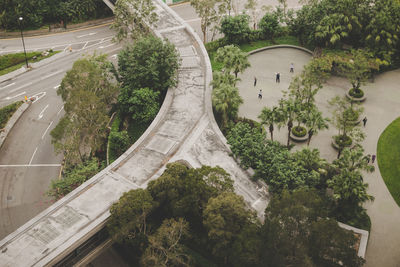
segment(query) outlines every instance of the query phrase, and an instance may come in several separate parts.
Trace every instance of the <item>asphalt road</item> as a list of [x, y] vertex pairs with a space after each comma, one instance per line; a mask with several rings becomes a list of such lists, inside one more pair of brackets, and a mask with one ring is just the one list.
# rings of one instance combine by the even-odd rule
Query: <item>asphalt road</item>
[[[58, 178], [62, 156], [55, 153], [49, 134], [63, 115], [62, 101], [56, 92], [59, 85], [67, 70], [71, 69], [74, 61], [86, 54], [91, 54], [95, 51], [108, 54], [110, 60], [115, 61], [117, 52], [121, 49], [121, 45], [112, 43], [109, 38], [102, 41], [94, 41], [89, 45], [74, 48], [72, 53], [67, 52], [58, 60], [18, 76], [13, 79], [0, 84], [0, 107], [19, 100], [23, 100], [25, 96], [37, 96], [35, 100], [21, 117], [12, 130], [0, 150], [0, 240], [46, 208], [52, 203], [48, 197], [44, 195], [49, 186], [52, 179]], [[64, 35], [53, 36], [55, 41], [59, 41]], [[107, 27], [102, 27], [107, 31]]]

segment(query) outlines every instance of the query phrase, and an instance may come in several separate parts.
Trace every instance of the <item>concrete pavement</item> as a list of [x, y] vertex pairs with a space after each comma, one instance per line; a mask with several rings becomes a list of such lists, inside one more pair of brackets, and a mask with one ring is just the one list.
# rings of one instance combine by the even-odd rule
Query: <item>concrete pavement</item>
[[[282, 91], [287, 89], [293, 76], [289, 71], [290, 63], [294, 62], [295, 70], [294, 75], [299, 74], [304, 66], [311, 58], [307, 53], [292, 49], [271, 49], [249, 56], [251, 67], [238, 77], [243, 80], [237, 84], [244, 101], [239, 110], [239, 116], [247, 117], [255, 120], [264, 106], [272, 106], [277, 104], [279, 99], [282, 95]], [[375, 201], [365, 205], [371, 218], [372, 224], [366, 257], [366, 266], [371, 267], [379, 266], [392, 267], [400, 266], [400, 209], [391, 196], [379, 172], [379, 169], [375, 161], [376, 172], [364, 175], [365, 182], [369, 184], [369, 193], [375, 197]], [[366, 154], [376, 154], [377, 142], [380, 135], [389, 124], [400, 115], [400, 70], [395, 70], [376, 76], [374, 83], [370, 83], [362, 87], [366, 94], [367, 98], [363, 105], [365, 109], [364, 114], [368, 119], [365, 129], [367, 136], [363, 144]], [[337, 95], [344, 95], [351, 85], [343, 78], [331, 77], [316, 96], [316, 104], [327, 118], [332, 116], [327, 101]], [[322, 157], [330, 161], [336, 159], [337, 153], [330, 145], [331, 137], [338, 133], [334, 127], [330, 126], [329, 130], [322, 131], [312, 138], [310, 147], [319, 149]], [[274, 131], [274, 138], [282, 143], [286, 143], [287, 131], [285, 128]], [[281, 84], [275, 83], [275, 72], [281, 72]], [[259, 89], [263, 89], [263, 99], [259, 101], [257, 97]], [[253, 87], [254, 75], [258, 78], [257, 87]], [[297, 144], [294, 149], [299, 149], [307, 144]]]

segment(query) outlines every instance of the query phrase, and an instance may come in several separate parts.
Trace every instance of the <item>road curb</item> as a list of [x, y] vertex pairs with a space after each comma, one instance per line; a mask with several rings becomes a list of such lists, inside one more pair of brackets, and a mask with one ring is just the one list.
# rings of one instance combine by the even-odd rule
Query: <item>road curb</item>
[[28, 108], [30, 105], [30, 103], [24, 102], [15, 112], [9, 120], [6, 125], [4, 129], [5, 130], [0, 133], [0, 148], [1, 148], [10, 131], [11, 131], [15, 124], [23, 114]]

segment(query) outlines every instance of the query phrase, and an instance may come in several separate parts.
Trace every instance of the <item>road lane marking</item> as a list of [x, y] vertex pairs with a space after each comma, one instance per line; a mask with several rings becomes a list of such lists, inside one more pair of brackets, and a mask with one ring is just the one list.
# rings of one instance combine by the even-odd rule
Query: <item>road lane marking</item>
[[15, 84], [15, 82], [12, 83], [0, 88], [0, 90], [2, 90], [6, 88]]
[[54, 86], [54, 89], [58, 89], [60, 86], [60, 84], [56, 86]]
[[28, 86], [32, 85], [32, 82], [29, 82], [24, 85], [14, 89], [9, 92], [12, 93], [21, 89]]
[[35, 155], [37, 151], [38, 147], [36, 147], [34, 152], [28, 165], [32, 165], [31, 164]]
[[79, 38], [86, 37], [87, 36], [91, 36], [97, 34], [97, 32], [92, 32], [90, 33], [78, 36], [76, 37]]
[[105, 46], [100, 46], [99, 49], [102, 49], [115, 45], [115, 43], [110, 44]]
[[52, 73], [50, 73], [50, 74], [45, 76], [40, 79], [41, 80], [43, 80], [55, 75], [59, 74], [60, 73], [64, 71], [62, 70]]
[[0, 168], [15, 167], [59, 167], [62, 165], [60, 164], [28, 164], [30, 165], [26, 164], [13, 164], [9, 165], [0, 165]]
[[57, 113], [57, 117], [59, 115], [63, 108], [63, 105]]
[[44, 115], [45, 110], [49, 107], [49, 104], [47, 104], [45, 108], [41, 111], [38, 117], [39, 121]]
[[9, 100], [17, 97], [22, 95], [26, 93], [25, 91], [23, 92], [11, 97], [6, 97], [5, 100]]
[[81, 50], [85, 49], [85, 48], [89, 42], [86, 42], [84, 46], [83, 46]]
[[45, 135], [53, 123], [53, 121], [51, 121], [51, 122], [48, 126], [43, 134], [41, 139], [43, 140]]

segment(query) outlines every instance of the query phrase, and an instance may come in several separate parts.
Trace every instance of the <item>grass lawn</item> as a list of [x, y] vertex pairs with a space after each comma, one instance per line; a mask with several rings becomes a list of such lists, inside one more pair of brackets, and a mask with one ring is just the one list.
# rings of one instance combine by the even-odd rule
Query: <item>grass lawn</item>
[[[290, 45], [295, 45], [300, 46], [299, 42], [296, 37], [285, 35], [287, 36], [283, 36], [276, 38], [273, 43], [271, 40], [260, 40], [243, 44], [239, 46], [242, 51], [247, 52], [248, 52], [261, 48], [274, 45], [281, 45], [285, 44]], [[213, 71], [219, 71], [222, 69], [223, 65], [214, 61], [214, 58], [216, 51], [208, 51]]]
[[22, 105], [23, 101], [20, 101], [13, 103], [0, 109], [0, 129], [3, 129], [6, 125], [8, 121], [18, 108]]
[[[0, 56], [0, 76], [16, 70], [20, 68], [25, 65], [25, 58], [24, 53], [16, 53], [14, 54], [8, 54]], [[41, 52], [28, 52], [27, 55], [28, 63], [34, 63], [46, 58], [53, 56], [53, 55], [58, 53], [61, 51], [54, 51], [49, 53], [49, 55], [45, 56], [41, 56]], [[32, 58], [36, 56], [37, 58], [35, 59]]]
[[400, 116], [390, 124], [384, 131], [381, 135], [379, 139], [378, 144], [377, 159], [380, 172], [386, 185], [395, 201], [400, 207]]

